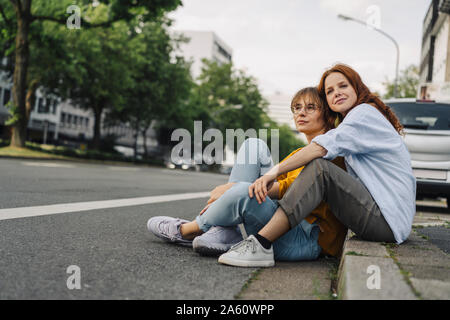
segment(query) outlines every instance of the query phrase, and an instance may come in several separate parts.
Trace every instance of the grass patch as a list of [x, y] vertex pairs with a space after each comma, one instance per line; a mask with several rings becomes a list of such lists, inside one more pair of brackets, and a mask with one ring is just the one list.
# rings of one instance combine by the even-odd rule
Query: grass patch
[[353, 251], [350, 251], [346, 252], [346, 255], [357, 256], [368, 256], [364, 254], [363, 254]]
[[403, 268], [401, 264], [399, 262], [395, 254], [395, 253], [394, 249], [399, 246], [396, 244], [387, 243], [385, 246], [390, 258], [392, 258], [394, 262], [398, 267], [400, 271], [400, 272], [411, 289], [418, 299], [422, 299], [422, 297], [420, 293], [415, 289], [411, 282], [410, 278], [412, 274]]
[[258, 277], [261, 273], [263, 269], [258, 269], [252, 273], [250, 277], [245, 283], [239, 293], [234, 296], [235, 299], [241, 299], [243, 293], [247, 290], [251, 283], [258, 279]]
[[338, 284], [338, 277], [340, 260], [336, 258], [332, 257], [332, 258], [326, 258], [327, 264], [329, 266], [328, 277], [331, 282], [329, 296], [326, 298], [329, 300], [335, 300], [339, 299], [338, 292], [337, 294]]
[[134, 161], [134, 158], [128, 158], [119, 153], [111, 153], [97, 150], [81, 149], [77, 149], [64, 146], [44, 145], [31, 142], [26, 142], [26, 147], [22, 148], [10, 147], [8, 141], [0, 140], [0, 156], [34, 158], [49, 159], [72, 160], [80, 159], [89, 160], [109, 161], [114, 162], [137, 163], [150, 165], [163, 166], [164, 164], [163, 160], [153, 159], [141, 159]]
[[20, 148], [12, 147], [6, 146], [8, 147], [4, 147], [0, 148], [0, 156], [19, 157], [41, 158], [52, 159], [56, 158], [59, 159], [68, 159], [65, 157], [61, 156], [57, 156], [47, 153], [40, 151], [34, 150], [27, 148]]

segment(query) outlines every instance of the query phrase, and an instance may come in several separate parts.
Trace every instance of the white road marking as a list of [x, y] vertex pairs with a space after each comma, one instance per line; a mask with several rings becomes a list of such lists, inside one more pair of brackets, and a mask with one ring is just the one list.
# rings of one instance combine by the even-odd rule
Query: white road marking
[[116, 166], [118, 167], [110, 166], [106, 168], [111, 170], [118, 171], [137, 171], [141, 169], [138, 168], [128, 167], [124, 167]]
[[20, 164], [27, 166], [45, 167], [64, 168], [74, 168], [75, 166], [73, 165], [57, 163], [47, 162], [23, 162]]
[[48, 215], [95, 210], [102, 209], [132, 206], [165, 202], [203, 198], [207, 198], [210, 196], [210, 192], [199, 192], [195, 193], [188, 193], [169, 195], [132, 198], [115, 200], [95, 201], [71, 203], [28, 207], [0, 209], [0, 220], [4, 220]]

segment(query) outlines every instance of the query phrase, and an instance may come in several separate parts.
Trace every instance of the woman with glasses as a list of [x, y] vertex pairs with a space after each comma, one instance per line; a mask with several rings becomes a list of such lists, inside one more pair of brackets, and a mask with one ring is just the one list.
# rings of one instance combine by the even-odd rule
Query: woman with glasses
[[[249, 197], [248, 190], [254, 181], [266, 173], [272, 168], [273, 164], [268, 147], [261, 139], [247, 139], [240, 148], [229, 179], [229, 183], [213, 190], [212, 197], [206, 206], [194, 220], [190, 222], [185, 220], [168, 217], [155, 217], [150, 219], [147, 224], [149, 230], [157, 236], [169, 242], [187, 246], [192, 246], [197, 253], [208, 255], [218, 255], [227, 251], [234, 245], [243, 239], [236, 225], [243, 224], [245, 233], [254, 235], [270, 221], [278, 207], [277, 199], [281, 199], [303, 168], [297, 168], [278, 176], [276, 181], [268, 191], [266, 200], [259, 205], [257, 199]], [[317, 204], [299, 224], [273, 243], [273, 249], [276, 260], [283, 260], [294, 261], [316, 259], [320, 253], [339, 256], [346, 233], [346, 229], [334, 216], [326, 203], [322, 202]], [[325, 133], [334, 127], [338, 115], [325, 106], [324, 101], [320, 98], [317, 88], [306, 88], [299, 91], [292, 100], [291, 109], [297, 130], [304, 133], [309, 142], [317, 136]], [[343, 158], [334, 162], [343, 168]], [[302, 148], [296, 150], [282, 161], [287, 160]], [[267, 266], [274, 264], [272, 259]]]
[[[364, 240], [394, 243], [400, 244], [407, 239], [411, 231], [415, 208], [416, 181], [412, 171], [409, 153], [401, 137], [402, 127], [394, 112], [364, 85], [358, 73], [348, 66], [339, 64], [324, 72], [318, 87], [321, 96], [332, 110], [339, 113], [343, 119], [342, 123], [336, 128], [315, 137], [310, 144], [285, 161], [275, 166], [252, 184], [249, 188], [249, 196], [261, 204], [267, 201], [267, 196], [279, 175], [303, 166], [305, 167], [279, 202], [279, 206], [269, 223], [255, 236], [251, 236], [218, 258], [221, 263], [238, 266], [264, 266], [273, 260], [273, 251], [270, 243], [299, 225], [314, 207], [323, 201], [327, 202], [336, 218]], [[329, 162], [337, 156], [344, 156], [348, 172]]]

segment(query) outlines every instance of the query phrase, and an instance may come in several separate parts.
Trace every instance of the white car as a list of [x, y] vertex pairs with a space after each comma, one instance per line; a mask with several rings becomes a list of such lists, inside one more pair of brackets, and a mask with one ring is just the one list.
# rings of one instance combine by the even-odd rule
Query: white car
[[417, 180], [417, 196], [419, 199], [425, 197], [443, 197], [447, 199], [447, 206], [450, 210], [450, 103], [444, 102], [427, 101], [412, 99], [392, 99], [384, 102], [391, 107], [404, 127], [405, 137], [405, 142], [411, 154], [411, 162], [414, 174]]

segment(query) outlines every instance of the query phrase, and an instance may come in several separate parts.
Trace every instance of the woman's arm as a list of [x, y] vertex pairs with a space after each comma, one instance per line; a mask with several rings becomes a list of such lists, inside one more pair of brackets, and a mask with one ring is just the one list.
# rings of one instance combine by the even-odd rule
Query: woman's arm
[[274, 182], [273, 186], [268, 190], [268, 194], [267, 195], [272, 199], [279, 199], [279, 191], [280, 183], [278, 182]]
[[278, 175], [294, 170], [307, 164], [314, 159], [325, 156], [327, 154], [327, 150], [321, 146], [315, 143], [311, 143], [297, 152], [289, 158], [275, 166], [264, 175], [255, 181], [249, 188], [249, 195], [251, 198], [256, 197], [258, 203], [262, 203], [268, 194], [268, 190], [271, 190], [274, 185], [274, 181]]

